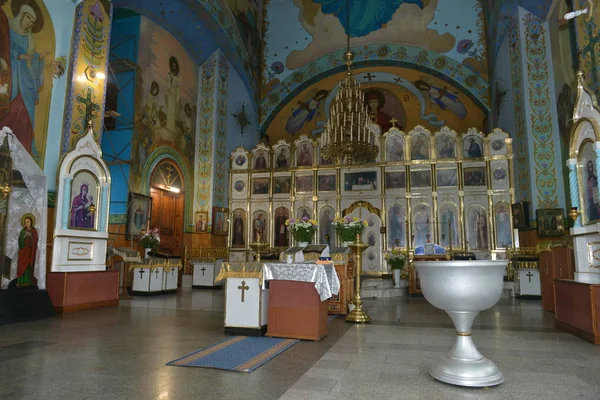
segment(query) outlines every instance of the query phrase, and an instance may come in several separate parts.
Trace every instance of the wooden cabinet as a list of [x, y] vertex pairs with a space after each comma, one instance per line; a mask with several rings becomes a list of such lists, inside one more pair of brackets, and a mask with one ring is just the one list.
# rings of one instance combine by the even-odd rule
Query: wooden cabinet
[[540, 262], [540, 272], [542, 299], [542, 306], [546, 311], [555, 312], [555, 302], [554, 279], [574, 279], [574, 259], [573, 250], [567, 247], [556, 247], [548, 251], [540, 252], [539, 256]]

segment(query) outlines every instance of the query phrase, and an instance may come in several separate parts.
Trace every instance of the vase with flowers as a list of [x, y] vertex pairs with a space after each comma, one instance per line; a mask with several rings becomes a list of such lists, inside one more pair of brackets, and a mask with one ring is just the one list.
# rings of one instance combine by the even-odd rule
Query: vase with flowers
[[394, 247], [392, 250], [385, 253], [385, 258], [393, 273], [395, 284], [395, 288], [401, 288], [400, 282], [408, 278], [408, 272], [404, 268], [406, 261], [406, 254], [398, 247]]
[[159, 228], [156, 227], [149, 230], [142, 235], [139, 241], [140, 244], [145, 250], [144, 258], [147, 258], [150, 251], [157, 247], [160, 243], [160, 239]]
[[346, 216], [342, 218], [336, 218], [332, 224], [335, 228], [336, 233], [342, 242], [343, 245], [346, 246], [351, 243], [355, 243], [357, 235], [361, 235], [365, 228], [368, 227], [368, 221], [355, 217]]
[[317, 221], [313, 219], [309, 219], [308, 217], [303, 217], [299, 219], [293, 218], [286, 220], [285, 224], [289, 229], [293, 237], [296, 241], [298, 246], [306, 247], [311, 240], [312, 240], [317, 229]]

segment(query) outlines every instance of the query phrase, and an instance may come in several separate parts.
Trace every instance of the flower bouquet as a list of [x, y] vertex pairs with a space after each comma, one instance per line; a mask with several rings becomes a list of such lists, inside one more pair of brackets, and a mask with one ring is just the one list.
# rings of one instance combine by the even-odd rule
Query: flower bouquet
[[353, 217], [347, 216], [342, 218], [336, 218], [332, 224], [335, 227], [336, 233], [342, 242], [354, 242], [356, 239], [356, 234], [360, 235], [368, 225], [368, 221]]
[[147, 249], [153, 249], [159, 245], [160, 241], [159, 228], [153, 228], [143, 234], [139, 241], [141, 246]]
[[408, 272], [404, 268], [406, 261], [406, 254], [398, 247], [394, 247], [392, 250], [385, 253], [385, 258], [390, 266], [394, 275], [395, 287], [398, 288], [400, 287], [400, 281], [403, 280], [408, 279]]
[[396, 247], [391, 250], [385, 253], [385, 258], [390, 266], [392, 270], [403, 270], [406, 260], [406, 254], [398, 247]]
[[293, 218], [286, 220], [285, 225], [288, 226], [295, 240], [300, 243], [307, 243], [312, 240], [317, 229], [317, 221], [306, 217], [302, 217], [304, 218], [298, 219]]

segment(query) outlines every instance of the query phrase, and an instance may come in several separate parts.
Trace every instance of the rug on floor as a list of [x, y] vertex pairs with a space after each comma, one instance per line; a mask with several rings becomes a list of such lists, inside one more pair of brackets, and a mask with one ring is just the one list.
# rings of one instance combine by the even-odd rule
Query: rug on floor
[[283, 352], [298, 342], [300, 340], [278, 338], [234, 336], [215, 344], [194, 352], [178, 359], [168, 362], [167, 365], [176, 366], [211, 368], [240, 372], [251, 372]]

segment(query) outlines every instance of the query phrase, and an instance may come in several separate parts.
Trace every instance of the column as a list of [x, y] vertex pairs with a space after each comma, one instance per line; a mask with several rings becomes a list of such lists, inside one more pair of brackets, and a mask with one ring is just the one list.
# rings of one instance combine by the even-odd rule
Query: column
[[[567, 166], [569, 169], [569, 184], [571, 200], [572, 207], [575, 207], [581, 211], [581, 208], [579, 196], [579, 186], [577, 176], [577, 160], [573, 158], [567, 160]], [[581, 214], [574, 223], [574, 227], [581, 227]]]
[[65, 178], [64, 180], [62, 198], [62, 208], [61, 229], [69, 229], [70, 211], [70, 206], [71, 200], [70, 198], [72, 182], [73, 178]]
[[106, 232], [106, 227], [108, 207], [109, 200], [107, 195], [108, 191], [108, 186], [101, 186], [100, 205], [99, 203], [100, 210], [99, 221], [99, 225], [98, 232]]

